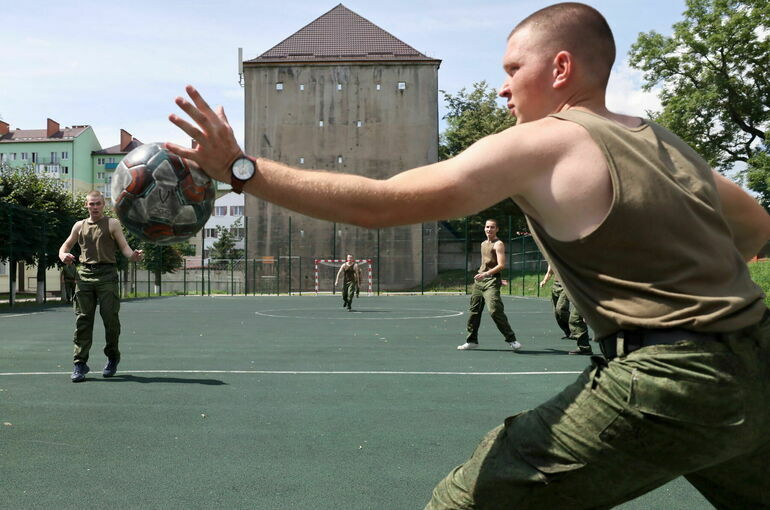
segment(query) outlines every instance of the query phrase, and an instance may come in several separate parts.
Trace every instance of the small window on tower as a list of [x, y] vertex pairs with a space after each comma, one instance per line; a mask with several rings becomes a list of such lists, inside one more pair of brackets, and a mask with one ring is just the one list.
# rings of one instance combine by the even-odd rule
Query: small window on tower
[[337, 161], [338, 164], [340, 164], [344, 161], [343, 160], [342, 156], [338, 156]]
[[406, 83], [404, 82], [398, 82], [398, 90], [405, 90], [406, 88]]
[[305, 162], [305, 158], [303, 157], [299, 157], [299, 164], [303, 165]]
[[283, 82], [277, 82], [276, 85], [276, 90], [280, 91], [283, 90], [284, 86]]
[[321, 120], [319, 122], [319, 127], [323, 127], [324, 126], [324, 122], [325, 121]]
[[356, 126], [360, 128], [361, 126], [362, 128], [363, 122], [359, 120], [356, 122]]
[[377, 91], [381, 90], [381, 85], [382, 84], [378, 83], [376, 85], [376, 90], [379, 90]]
[[341, 91], [343, 87], [341, 83], [338, 83], [336, 87], [339, 92], [340, 89]]
[[302, 91], [306, 90], [305, 89], [305, 85], [304, 84], [300, 84], [299, 86], [299, 90]]

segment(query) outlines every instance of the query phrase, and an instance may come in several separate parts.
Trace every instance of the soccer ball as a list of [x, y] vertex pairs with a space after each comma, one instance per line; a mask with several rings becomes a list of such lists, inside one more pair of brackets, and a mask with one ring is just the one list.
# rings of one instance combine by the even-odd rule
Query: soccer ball
[[143, 144], [128, 153], [117, 167], [112, 180], [113, 207], [122, 224], [132, 233], [141, 239], [152, 243], [166, 245], [181, 242], [195, 235], [205, 224], [212, 212], [215, 198], [215, 189], [213, 181], [197, 168], [190, 167], [179, 157], [169, 152], [159, 143]]

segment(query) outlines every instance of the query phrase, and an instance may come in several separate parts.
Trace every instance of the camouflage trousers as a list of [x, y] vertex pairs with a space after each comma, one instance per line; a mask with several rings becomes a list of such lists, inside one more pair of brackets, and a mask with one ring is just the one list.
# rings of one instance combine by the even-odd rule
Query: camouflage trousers
[[79, 277], [74, 298], [74, 308], [76, 315], [76, 328], [74, 336], [74, 351], [73, 362], [88, 362], [89, 354], [93, 340], [93, 329], [97, 305], [104, 325], [106, 345], [103, 353], [110, 359], [121, 359], [118, 344], [121, 326], [119, 320], [120, 300], [118, 288], [118, 276], [115, 267], [107, 265], [90, 269], [83, 266], [79, 266]]
[[345, 281], [343, 284], [342, 294], [343, 300], [343, 306], [350, 308], [352, 301], [354, 297], [358, 291], [358, 287], [355, 281], [351, 280], [352, 281]]
[[554, 307], [554, 312], [557, 323], [564, 333], [566, 337], [576, 340], [579, 349], [588, 351], [592, 350], [590, 343], [590, 336], [588, 332], [588, 328], [582, 316], [578, 311], [576, 307], [571, 303], [563, 286], [558, 279], [554, 279], [552, 286], [552, 300]]
[[674, 344], [649, 346], [610, 361], [593, 356], [593, 365], [584, 371], [577, 381], [537, 408], [517, 414], [487, 434], [469, 460], [452, 471], [435, 489], [426, 510], [608, 509], [654, 489], [682, 475], [718, 509], [770, 508], [770, 485], [766, 476], [770, 471], [770, 405], [770, 319], [767, 314], [761, 323], [737, 332], [721, 334], [718, 341], [683, 340]]
[[466, 342], [473, 343], [478, 343], [478, 332], [481, 320], [481, 315], [486, 304], [489, 310], [491, 316], [496, 326], [507, 342], [512, 342], [517, 339], [504, 312], [504, 305], [500, 296], [501, 278], [498, 276], [491, 276], [475, 282], [473, 286], [470, 300], [469, 313]]

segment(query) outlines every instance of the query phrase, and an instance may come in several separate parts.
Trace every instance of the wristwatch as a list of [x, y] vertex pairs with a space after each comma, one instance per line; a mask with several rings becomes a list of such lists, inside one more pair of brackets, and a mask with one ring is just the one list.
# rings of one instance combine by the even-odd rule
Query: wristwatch
[[231, 165], [231, 186], [233, 191], [240, 194], [246, 182], [254, 176], [256, 172], [256, 164], [254, 160], [244, 155], [240, 155]]

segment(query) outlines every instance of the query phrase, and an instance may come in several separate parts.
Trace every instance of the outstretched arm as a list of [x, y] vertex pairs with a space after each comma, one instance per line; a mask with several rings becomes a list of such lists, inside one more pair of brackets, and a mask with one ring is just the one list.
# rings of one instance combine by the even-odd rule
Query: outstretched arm
[[143, 250], [133, 250], [128, 244], [123, 233], [121, 225], [119, 221], [115, 219], [109, 219], [109, 228], [111, 233], [123, 255], [130, 261], [137, 261], [142, 259], [143, 255]]
[[77, 221], [74, 225], [68, 237], [59, 249], [59, 258], [63, 263], [68, 265], [73, 263], [76, 257], [70, 253], [70, 251], [74, 245], [80, 232], [82, 224], [82, 221]]
[[770, 238], [770, 216], [759, 203], [744, 191], [736, 184], [714, 171], [714, 176], [720, 197], [723, 213], [731, 228], [735, 245], [746, 260], [753, 258]]
[[344, 265], [343, 263], [342, 267], [341, 265], [336, 276], [334, 285], [336, 286], [343, 271]]
[[[357, 175], [295, 169], [263, 158], [256, 159], [257, 173], [243, 188], [250, 194], [303, 214], [327, 220], [355, 224], [370, 228], [409, 224], [450, 217], [459, 217], [476, 212], [505, 198], [519, 194], [525, 189], [531, 176], [553, 165], [553, 159], [558, 150], [543, 151], [549, 144], [536, 134], [544, 135], [553, 131], [528, 123], [482, 139], [457, 157], [444, 161], [406, 171], [386, 180], [371, 179]], [[193, 123], [173, 114], [168, 118], [198, 143], [194, 149], [166, 143], [167, 150], [195, 163], [214, 179], [230, 182], [230, 164], [242, 153], [235, 139], [222, 107], [212, 109], [191, 85], [186, 90], [193, 103], [179, 97], [175, 103], [189, 115]]]
[[550, 279], [553, 275], [554, 273], [551, 266], [549, 264], [546, 272], [542, 280], [539, 285], [542, 288]]

